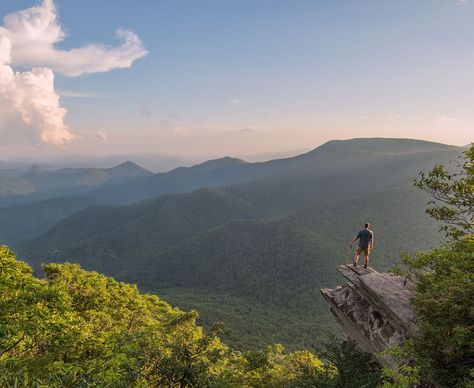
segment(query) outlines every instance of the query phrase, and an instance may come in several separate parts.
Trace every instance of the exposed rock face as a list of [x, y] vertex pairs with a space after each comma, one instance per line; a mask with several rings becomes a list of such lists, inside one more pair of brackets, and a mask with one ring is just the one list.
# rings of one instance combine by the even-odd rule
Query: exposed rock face
[[414, 295], [414, 285], [403, 278], [393, 274], [377, 272], [371, 269], [365, 269], [348, 265], [342, 265], [337, 269], [349, 282], [343, 286], [339, 286], [333, 289], [321, 289], [321, 293], [331, 306], [331, 310], [349, 338], [357, 342], [362, 351], [374, 353], [381, 365], [391, 365], [395, 362], [389, 357], [376, 355], [388, 347], [399, 345], [416, 332], [416, 318], [409, 301]]

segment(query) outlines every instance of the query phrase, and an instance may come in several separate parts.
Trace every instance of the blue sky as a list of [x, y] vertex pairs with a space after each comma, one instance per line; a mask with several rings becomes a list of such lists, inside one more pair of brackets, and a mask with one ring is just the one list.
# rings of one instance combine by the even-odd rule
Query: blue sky
[[[40, 148], [42, 152], [110, 153], [131, 152], [150, 152], [215, 156], [227, 154], [240, 155], [313, 148], [329, 139], [373, 136], [390, 137], [411, 137], [462, 145], [473, 140], [474, 64], [474, 2], [450, 0], [440, 1], [236, 1], [83, 0], [79, 1], [55, 0], [60, 22], [68, 37], [55, 46], [61, 49], [80, 47], [92, 42], [116, 45], [115, 30], [125, 28], [134, 31], [149, 52], [145, 57], [135, 60], [130, 67], [74, 77], [55, 74], [55, 88], [61, 96], [61, 105], [68, 110], [64, 122], [77, 139], [65, 147]], [[30, 7], [40, 2], [21, 0], [0, 2], [0, 16]], [[92, 136], [100, 132], [100, 138]]]

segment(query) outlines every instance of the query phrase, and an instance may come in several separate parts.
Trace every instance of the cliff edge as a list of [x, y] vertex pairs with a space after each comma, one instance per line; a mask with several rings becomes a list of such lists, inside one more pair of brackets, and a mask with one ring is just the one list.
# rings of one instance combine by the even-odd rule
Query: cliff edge
[[331, 307], [331, 311], [349, 338], [357, 343], [361, 350], [373, 353], [382, 366], [392, 365], [396, 362], [388, 356], [382, 356], [377, 354], [389, 347], [401, 344], [417, 331], [415, 315], [411, 307], [410, 300], [415, 294], [415, 289], [413, 284], [400, 276], [388, 273], [380, 273], [370, 268], [366, 269], [349, 265], [341, 265], [337, 269], [349, 282], [333, 289], [321, 289], [321, 293]]

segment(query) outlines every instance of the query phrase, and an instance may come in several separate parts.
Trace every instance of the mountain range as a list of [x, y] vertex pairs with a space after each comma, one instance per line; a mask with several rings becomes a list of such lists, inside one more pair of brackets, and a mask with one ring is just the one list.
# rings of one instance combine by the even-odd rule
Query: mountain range
[[7, 173], [2, 176], [2, 170], [0, 170], [0, 197], [3, 199], [0, 204], [19, 203], [29, 202], [40, 199], [73, 194], [84, 193], [96, 188], [104, 186], [116, 185], [122, 183], [128, 183], [132, 180], [142, 177], [152, 175], [152, 172], [145, 169], [130, 161], [127, 161], [111, 168], [64, 168], [53, 170], [44, 167], [36, 166], [32, 166], [26, 171], [18, 170], [15, 176], [10, 176], [13, 172], [7, 170]]
[[[202, 311], [202, 323], [209, 324], [216, 320], [223, 320], [229, 329], [228, 340], [237, 346], [248, 347], [255, 343], [284, 342], [288, 347], [311, 346], [323, 330], [336, 331], [318, 291], [320, 287], [331, 286], [336, 280], [334, 266], [352, 260], [347, 244], [366, 220], [372, 223], [377, 240], [372, 264], [383, 271], [395, 263], [401, 252], [427, 249], [439, 242], [437, 227], [424, 213], [428, 197], [413, 188], [412, 181], [421, 170], [430, 168], [436, 163], [448, 164], [460, 155], [462, 148], [435, 143], [406, 139], [354, 139], [346, 141], [331, 141], [307, 153], [290, 158], [254, 163], [228, 157], [185, 168], [178, 168], [166, 173], [153, 174], [126, 164], [118, 170], [140, 171], [131, 179], [130, 172], [122, 182], [110, 172], [105, 182], [102, 173], [89, 172], [77, 175], [67, 183], [67, 187], [86, 185], [88, 190], [0, 208], [0, 239], [13, 245], [16, 251], [38, 270], [40, 263], [71, 261], [120, 279], [137, 283], [142, 289], [158, 293], [174, 304]], [[43, 187], [30, 174], [25, 177], [44, 193], [61, 189], [54, 182], [68, 172], [63, 171], [42, 180]]]

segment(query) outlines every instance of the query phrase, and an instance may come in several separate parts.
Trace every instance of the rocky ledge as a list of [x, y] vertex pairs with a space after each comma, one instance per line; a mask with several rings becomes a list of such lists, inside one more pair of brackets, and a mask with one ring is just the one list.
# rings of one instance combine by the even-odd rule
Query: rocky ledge
[[372, 353], [382, 365], [394, 365], [394, 360], [387, 356], [378, 354], [389, 347], [399, 345], [416, 332], [416, 318], [409, 301], [415, 294], [414, 285], [402, 277], [388, 273], [380, 273], [370, 268], [366, 269], [349, 265], [341, 265], [337, 269], [349, 282], [333, 289], [321, 289], [321, 293], [331, 307], [331, 311], [350, 339], [356, 341], [361, 350]]

